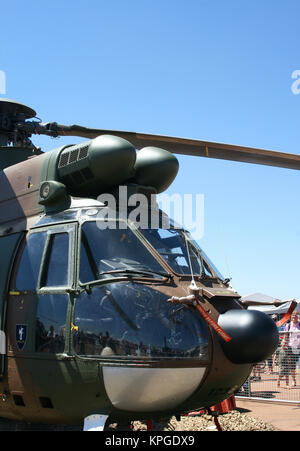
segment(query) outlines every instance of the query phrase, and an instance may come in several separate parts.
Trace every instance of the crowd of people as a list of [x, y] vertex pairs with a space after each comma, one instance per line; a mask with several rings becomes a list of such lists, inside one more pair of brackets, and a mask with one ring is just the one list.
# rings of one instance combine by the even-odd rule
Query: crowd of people
[[289, 380], [291, 376], [292, 387], [296, 387], [297, 383], [296, 378], [296, 373], [297, 365], [299, 365], [300, 351], [300, 316], [297, 312], [293, 312], [291, 316], [290, 322], [286, 325], [282, 331], [279, 331], [281, 335], [281, 346], [278, 351], [277, 359], [279, 368], [279, 373], [277, 382], [277, 386], [280, 387], [280, 383], [282, 379], [285, 379], [287, 389], [290, 388]]
[[[280, 343], [276, 352], [276, 353], [267, 360], [267, 374], [274, 374], [274, 366], [278, 367], [277, 387], [281, 387], [281, 382], [285, 380], [285, 388], [290, 388], [297, 387], [297, 382], [296, 375], [297, 367], [300, 368], [300, 314], [296, 311], [294, 311], [291, 316], [289, 322], [278, 328], [280, 339]], [[260, 363], [254, 366], [250, 379], [255, 382], [261, 380], [261, 376], [262, 364]], [[279, 318], [275, 315], [271, 317], [276, 323]]]

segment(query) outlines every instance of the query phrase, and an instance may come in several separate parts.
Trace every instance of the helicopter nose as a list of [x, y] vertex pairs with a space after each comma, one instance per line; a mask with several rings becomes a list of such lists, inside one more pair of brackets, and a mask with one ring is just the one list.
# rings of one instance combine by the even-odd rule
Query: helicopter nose
[[221, 341], [222, 348], [225, 354], [232, 363], [240, 364], [249, 363], [257, 363], [266, 359], [276, 351], [279, 341], [279, 337], [276, 325], [270, 317], [261, 311], [232, 309], [219, 316], [218, 323], [232, 339], [228, 342]]

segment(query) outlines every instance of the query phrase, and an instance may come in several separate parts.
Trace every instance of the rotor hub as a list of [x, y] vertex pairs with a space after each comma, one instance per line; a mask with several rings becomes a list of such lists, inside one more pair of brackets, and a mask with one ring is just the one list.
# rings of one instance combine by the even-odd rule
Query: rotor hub
[[0, 98], [0, 145], [5, 147], [12, 143], [15, 145], [19, 145], [30, 146], [29, 135], [25, 133], [21, 134], [16, 130], [16, 124], [24, 124], [26, 120], [32, 118], [36, 116], [36, 112], [31, 108], [23, 104], [10, 99]]
[[18, 117], [19, 118], [27, 119], [32, 118], [36, 116], [36, 112], [31, 108], [23, 104], [10, 99], [0, 98], [0, 116], [5, 115], [12, 118]]

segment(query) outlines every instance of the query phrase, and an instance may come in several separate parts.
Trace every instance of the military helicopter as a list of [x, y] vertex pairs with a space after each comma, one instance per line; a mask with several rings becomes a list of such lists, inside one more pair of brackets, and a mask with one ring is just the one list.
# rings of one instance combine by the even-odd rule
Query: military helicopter
[[[1, 98], [0, 103], [0, 286], [0, 417], [11, 420], [58, 425], [83, 425], [84, 429], [103, 429], [108, 421], [131, 421], [141, 419], [156, 419], [181, 414], [215, 405], [230, 397], [247, 379], [254, 365], [273, 353], [278, 343], [277, 329], [273, 321], [262, 312], [247, 310], [240, 301], [240, 296], [221, 275], [185, 229], [176, 227], [170, 218], [168, 228], [162, 226], [166, 216], [152, 201], [147, 210], [158, 213], [159, 221], [155, 227], [141, 229], [128, 215], [120, 214], [98, 200], [101, 193], [111, 193], [119, 206], [118, 187], [125, 186], [130, 194], [143, 194], [148, 200], [167, 189], [176, 176], [179, 166], [175, 154], [180, 154], [300, 169], [300, 156], [257, 149], [178, 138], [118, 131], [91, 129], [76, 125], [67, 126], [54, 123], [42, 123], [31, 108], [15, 101]], [[51, 136], [75, 136], [88, 139], [80, 144], [64, 146], [44, 153], [33, 144], [30, 138], [39, 134]], [[108, 227], [113, 220], [116, 228]]]

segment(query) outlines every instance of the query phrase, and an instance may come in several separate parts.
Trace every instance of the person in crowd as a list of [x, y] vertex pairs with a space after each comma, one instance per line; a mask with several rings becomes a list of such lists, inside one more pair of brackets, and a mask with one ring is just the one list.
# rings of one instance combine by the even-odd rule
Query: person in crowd
[[260, 381], [261, 379], [261, 365], [260, 363], [258, 364], [253, 367], [252, 376], [249, 378], [255, 382], [256, 381]]
[[290, 388], [289, 383], [289, 374], [290, 354], [289, 350], [288, 341], [289, 341], [287, 336], [285, 336], [282, 341], [281, 346], [281, 347], [278, 351], [277, 357], [277, 361], [279, 369], [279, 373], [277, 381], [277, 387], [280, 387], [280, 381], [284, 378], [285, 378], [286, 384], [286, 388]]
[[[273, 366], [276, 364], [275, 359], [276, 354], [274, 354], [268, 358], [267, 361], [268, 371], [267, 369], [267, 374], [273, 374]], [[276, 314], [272, 314], [271, 317], [275, 323], [278, 321], [278, 315]]]
[[295, 388], [297, 384], [296, 379], [296, 367], [299, 359], [300, 353], [300, 324], [299, 320], [300, 320], [298, 312], [293, 312], [291, 316], [291, 320], [289, 324], [286, 325], [285, 330], [286, 334], [288, 338], [288, 346], [290, 357], [290, 371], [293, 384]]

